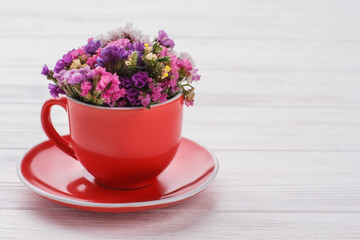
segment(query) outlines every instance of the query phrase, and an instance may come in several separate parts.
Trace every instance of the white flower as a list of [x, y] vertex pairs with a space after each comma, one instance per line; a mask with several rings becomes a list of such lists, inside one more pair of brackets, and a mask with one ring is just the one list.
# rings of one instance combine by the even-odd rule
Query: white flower
[[94, 39], [96, 40], [100, 40], [102, 44], [107, 42], [112, 41], [123, 38], [128, 38], [133, 42], [149, 42], [149, 36], [143, 34], [141, 30], [134, 28], [132, 23], [127, 23], [124, 27], [120, 27], [115, 30], [108, 32], [107, 35], [99, 35]]
[[152, 53], [148, 53], [145, 58], [148, 60], [154, 60], [158, 57], [156, 55]]

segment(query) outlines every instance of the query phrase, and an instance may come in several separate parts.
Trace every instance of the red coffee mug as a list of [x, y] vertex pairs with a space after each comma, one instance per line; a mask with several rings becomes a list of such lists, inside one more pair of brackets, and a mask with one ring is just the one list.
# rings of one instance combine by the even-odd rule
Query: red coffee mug
[[[183, 112], [183, 97], [180, 93], [168, 101], [159, 104], [153, 105], [150, 110], [140, 107], [104, 107], [91, 105], [81, 102], [70, 97], [64, 97], [57, 99], [49, 99], [44, 103], [41, 114], [42, 126], [46, 134], [60, 149], [80, 162], [95, 179], [98, 183], [112, 188], [125, 189], [139, 188], [151, 184], [156, 178], [170, 163], [175, 155], [179, 145], [181, 137]], [[57, 133], [52, 124], [50, 116], [50, 110], [53, 105], [59, 105], [67, 111], [69, 119], [70, 135], [70, 143]]]

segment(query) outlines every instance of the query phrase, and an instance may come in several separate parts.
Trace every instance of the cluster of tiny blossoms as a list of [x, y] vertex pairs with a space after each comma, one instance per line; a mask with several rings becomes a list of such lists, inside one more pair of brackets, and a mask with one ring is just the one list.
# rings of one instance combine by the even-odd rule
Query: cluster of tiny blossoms
[[194, 88], [191, 83], [200, 79], [191, 57], [186, 53], [177, 54], [173, 49], [175, 44], [162, 29], [151, 43], [138, 29], [133, 29], [131, 24], [124, 28], [120, 28], [105, 35], [101, 35], [96, 38], [90, 38], [87, 44], [79, 48], [70, 51], [57, 62], [52, 71], [45, 64], [41, 73], [55, 84], [49, 84], [50, 94], [56, 98], [62, 93], [84, 102], [101, 106], [118, 107], [143, 106], [149, 109], [152, 105], [166, 101], [176, 95], [181, 91], [187, 106], [192, 106], [194, 101]]

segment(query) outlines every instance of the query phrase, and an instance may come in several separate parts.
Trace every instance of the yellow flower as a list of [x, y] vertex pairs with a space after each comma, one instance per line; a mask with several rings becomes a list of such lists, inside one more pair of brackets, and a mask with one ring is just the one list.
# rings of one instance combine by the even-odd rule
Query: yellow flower
[[172, 69], [167, 65], [165, 67], [165, 71], [168, 72]]
[[143, 44], [146, 46], [144, 47], [148, 47], [148, 44], [147, 43]]

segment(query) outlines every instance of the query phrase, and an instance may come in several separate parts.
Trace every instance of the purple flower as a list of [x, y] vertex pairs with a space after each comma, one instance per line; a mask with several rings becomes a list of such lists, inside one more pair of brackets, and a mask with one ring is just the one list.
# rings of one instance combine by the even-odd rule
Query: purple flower
[[133, 86], [133, 82], [130, 78], [126, 77], [120, 77], [119, 80], [122, 86], [126, 88], [129, 88]]
[[71, 78], [66, 82], [69, 84], [77, 84], [82, 82], [86, 80], [87, 80], [87, 78], [85, 74], [81, 74], [80, 72], [75, 72], [77, 73], [72, 74]]
[[168, 37], [168, 36], [163, 29], [158, 32], [158, 36], [157, 41], [162, 45], [168, 48], [173, 48], [175, 45], [173, 40], [169, 38]]
[[143, 52], [144, 51], [144, 47], [145, 47], [143, 43], [139, 42], [135, 42], [133, 45], [134, 49], [135, 50], [139, 52]]
[[88, 65], [87, 67], [78, 69], [67, 70], [63, 70], [59, 73], [55, 73], [54, 76], [54, 78], [58, 79], [61, 85], [62, 84], [75, 84], [82, 83], [82, 82], [93, 78], [95, 74], [94, 71], [95, 70], [90, 70], [90, 68]]
[[57, 73], [58, 73], [66, 67], [70, 65], [71, 64], [73, 59], [72, 58], [71, 52], [73, 51], [75, 50], [73, 50], [71, 51], [70, 50], [67, 54], [63, 55], [62, 59], [58, 60], [55, 67], [54, 68], [54, 72]]
[[127, 50], [133, 51], [134, 49], [134, 47], [132, 43], [130, 42], [128, 42], [125, 46]]
[[62, 70], [58, 73], [54, 73], [53, 76], [53, 77], [59, 81], [60, 85], [63, 83], [64, 79], [65, 72], [66, 74], [67, 72], [66, 70]]
[[136, 73], [132, 76], [133, 83], [134, 82], [136, 87], [139, 88], [140, 88], [144, 87], [149, 80], [149, 77], [147, 72], [140, 71]]
[[57, 73], [58, 73], [65, 68], [65, 64], [66, 65], [62, 59], [58, 60], [54, 68], [54, 72]]
[[73, 50], [68, 52], [67, 54], [63, 55], [62, 61], [63, 60], [66, 65], [67, 63], [67, 65], [72, 63], [73, 60], [71, 52], [75, 50], [73, 48]]
[[[88, 79], [94, 79], [95, 75], [95, 70], [93, 69], [87, 72], [82, 73], [85, 74]], [[85, 68], [87, 68], [86, 66]]]
[[89, 39], [87, 44], [84, 47], [85, 52], [89, 54], [95, 54], [97, 49], [100, 47], [100, 40], [94, 41], [93, 39]]
[[48, 65], [44, 65], [42, 69], [42, 70], [41, 74], [47, 76], [49, 76], [50, 72], [48, 67], [46, 66]]
[[129, 50], [128, 52], [124, 47], [119, 47], [121, 46], [113, 45], [115, 46], [110, 46], [105, 48], [101, 50], [100, 57], [99, 56], [96, 60], [97, 64], [95, 65], [98, 66], [105, 67], [106, 65], [115, 63], [120, 60], [123, 59], [127, 59], [129, 54]]
[[54, 98], [58, 98], [59, 96], [59, 94], [65, 94], [65, 93], [61, 88], [56, 85], [50, 83], [48, 86], [49, 91], [50, 89], [50, 93]]
[[139, 94], [139, 91], [135, 90], [137, 89], [132, 88], [127, 90], [126, 91], [126, 98], [129, 100], [130, 104], [134, 106], [139, 105], [140, 101], [138, 98]]

